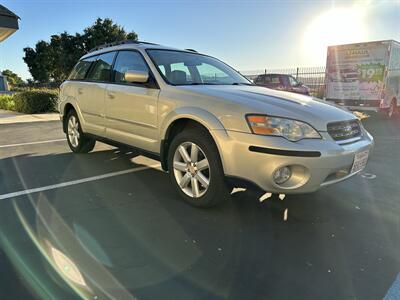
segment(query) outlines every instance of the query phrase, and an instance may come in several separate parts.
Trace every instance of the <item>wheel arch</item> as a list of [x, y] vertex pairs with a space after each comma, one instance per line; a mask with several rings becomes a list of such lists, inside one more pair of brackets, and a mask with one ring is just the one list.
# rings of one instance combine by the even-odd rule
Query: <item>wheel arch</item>
[[85, 132], [86, 130], [85, 131], [86, 126], [85, 121], [80, 110], [79, 109], [77, 104], [72, 102], [68, 102], [64, 104], [62, 108], [62, 121], [64, 134], [66, 132], [65, 121], [68, 114], [71, 110], [75, 110], [78, 116], [80, 123], [82, 131]]
[[76, 109], [72, 103], [66, 103], [64, 106], [63, 111], [63, 115], [62, 113], [63, 118], [62, 122], [63, 124], [63, 130], [65, 134], [66, 132], [66, 118], [69, 113], [71, 110], [75, 110], [76, 112]]
[[[182, 108], [170, 113], [170, 115], [164, 120], [163, 124], [160, 128], [160, 159], [163, 170], [168, 171], [167, 159], [169, 150], [170, 143], [174, 137], [180, 132], [186, 129], [195, 127], [207, 131], [219, 150], [219, 154], [221, 157], [221, 149], [217, 138], [215, 132], [217, 130], [227, 136], [225, 128], [216, 116], [205, 110], [198, 108], [193, 108], [189, 107], [187, 108]], [[223, 161], [222, 156], [220, 161]]]

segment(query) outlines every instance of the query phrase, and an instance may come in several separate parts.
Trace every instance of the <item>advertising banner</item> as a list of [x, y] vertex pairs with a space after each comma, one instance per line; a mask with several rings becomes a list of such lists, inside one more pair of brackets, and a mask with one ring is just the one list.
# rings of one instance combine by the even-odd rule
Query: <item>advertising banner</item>
[[389, 58], [388, 44], [384, 43], [367, 43], [360, 44], [336, 46], [328, 47], [328, 53], [326, 75], [326, 86], [327, 90], [326, 99], [355, 100], [380, 100], [384, 86], [385, 71]]

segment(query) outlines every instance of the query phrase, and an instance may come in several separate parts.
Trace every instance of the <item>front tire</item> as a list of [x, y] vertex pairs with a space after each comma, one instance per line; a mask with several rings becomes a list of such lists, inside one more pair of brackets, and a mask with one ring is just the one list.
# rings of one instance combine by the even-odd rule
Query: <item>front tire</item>
[[75, 153], [87, 153], [93, 150], [95, 146], [96, 141], [93, 139], [86, 136], [82, 131], [79, 119], [75, 110], [71, 110], [68, 114], [65, 122], [66, 134], [68, 144], [71, 150]]
[[189, 204], [196, 207], [208, 208], [217, 205], [229, 197], [222, 165], [219, 155], [219, 151], [209, 133], [204, 130], [198, 129], [188, 129], [178, 134], [173, 140], [168, 152], [168, 168], [171, 181], [176, 188], [181, 197]]

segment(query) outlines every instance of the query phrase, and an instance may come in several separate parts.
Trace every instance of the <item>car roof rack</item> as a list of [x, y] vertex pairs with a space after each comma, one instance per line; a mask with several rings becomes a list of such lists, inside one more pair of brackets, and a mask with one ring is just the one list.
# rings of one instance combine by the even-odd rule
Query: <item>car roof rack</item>
[[143, 41], [133, 40], [121, 40], [123, 41], [119, 41], [108, 43], [101, 45], [98, 46], [90, 50], [89, 53], [96, 51], [101, 50], [105, 48], [121, 45], [128, 44], [145, 44], [152, 45], [156, 45], [158, 44]]
[[185, 49], [186, 51], [195, 52], [197, 53], [197, 51], [193, 49], [192, 49], [188, 48], [190, 49]]

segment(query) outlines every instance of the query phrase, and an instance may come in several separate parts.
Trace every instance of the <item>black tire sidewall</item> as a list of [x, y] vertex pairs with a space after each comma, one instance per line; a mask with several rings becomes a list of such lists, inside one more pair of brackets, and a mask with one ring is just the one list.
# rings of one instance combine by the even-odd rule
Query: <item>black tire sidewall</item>
[[[227, 198], [227, 191], [222, 164], [220, 158], [218, 149], [213, 140], [208, 133], [201, 130], [192, 130], [187, 130], [180, 133], [174, 138], [169, 148], [168, 155], [168, 167], [170, 178], [181, 197], [189, 204], [196, 207], [201, 207], [205, 208], [215, 206]], [[210, 168], [210, 184], [205, 194], [198, 198], [193, 198], [185, 194], [181, 189], [175, 178], [173, 166], [173, 160], [176, 149], [180, 145], [185, 142], [192, 142], [199, 146], [207, 158]]]
[[[93, 148], [95, 146], [91, 144], [95, 142], [86, 138], [82, 130], [81, 124], [78, 116], [75, 110], [73, 110], [68, 113], [66, 120], [65, 128], [66, 132], [67, 141], [70, 148], [74, 153], [85, 153], [91, 151]], [[79, 143], [77, 147], [74, 147], [71, 143], [69, 139], [68, 132], [68, 123], [69, 121], [72, 116], [74, 116], [79, 124], [78, 128], [79, 136]]]

